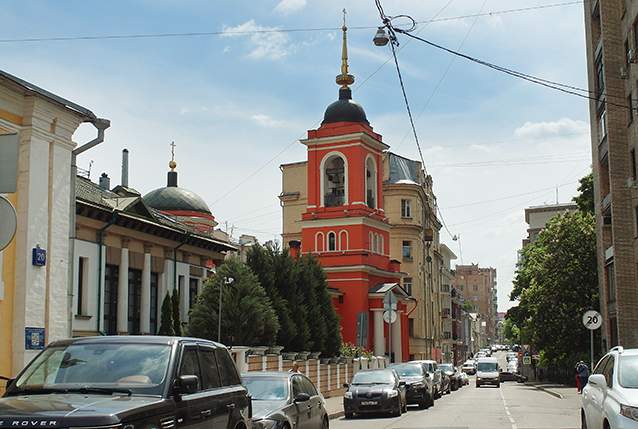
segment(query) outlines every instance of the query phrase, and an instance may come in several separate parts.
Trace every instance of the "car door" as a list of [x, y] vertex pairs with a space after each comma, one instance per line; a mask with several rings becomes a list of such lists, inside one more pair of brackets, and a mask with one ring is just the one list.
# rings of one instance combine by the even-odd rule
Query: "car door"
[[[604, 398], [605, 386], [598, 386], [588, 383], [583, 391], [583, 403], [587, 419], [588, 425], [591, 429], [602, 429], [602, 406]], [[606, 367], [610, 360], [610, 356], [606, 356], [599, 362], [594, 371], [593, 374], [603, 374]]]
[[210, 425], [207, 426], [217, 428], [226, 428], [228, 424], [228, 412], [223, 399], [225, 392], [223, 391], [214, 348], [200, 345], [198, 351], [200, 366], [202, 377], [202, 391], [206, 398], [207, 407], [204, 409], [210, 411], [208, 418]]
[[311, 428], [316, 429], [321, 428], [323, 422], [324, 410], [323, 400], [321, 396], [313, 384], [306, 376], [301, 376], [301, 386], [304, 392], [310, 396], [310, 405], [311, 409], [309, 425]]
[[[242, 415], [247, 417], [249, 414], [248, 409], [250, 405], [246, 389], [241, 384], [240, 378], [235, 365], [227, 349], [223, 348], [216, 348], [215, 353], [220, 378], [221, 386], [217, 396], [222, 411], [225, 411], [225, 417], [224, 421], [228, 424], [230, 421], [230, 427], [234, 427], [238, 420], [242, 419]], [[226, 426], [219, 426], [222, 428], [228, 427]]]
[[210, 416], [206, 395], [201, 390], [201, 374], [196, 345], [184, 345], [181, 350], [179, 366], [178, 365], [177, 376], [190, 375], [194, 375], [198, 377], [198, 387], [196, 392], [187, 394], [180, 394], [180, 398], [177, 402], [178, 425], [182, 427], [187, 427], [190, 429], [204, 429], [207, 425], [207, 421]]
[[617, 399], [613, 390], [614, 384], [614, 370], [616, 359], [614, 355], [610, 355], [609, 359], [603, 370], [603, 374], [606, 380], [606, 389], [603, 389], [603, 395], [601, 405], [601, 424], [602, 426], [602, 421], [606, 415], [616, 413], [619, 406], [613, 403], [618, 400]]
[[303, 385], [302, 376], [300, 375], [295, 375], [291, 377], [292, 391], [292, 399], [297, 412], [297, 424], [295, 429], [316, 429], [312, 427], [312, 408], [311, 401], [299, 402], [294, 402], [296, 397], [301, 393], [305, 393]]

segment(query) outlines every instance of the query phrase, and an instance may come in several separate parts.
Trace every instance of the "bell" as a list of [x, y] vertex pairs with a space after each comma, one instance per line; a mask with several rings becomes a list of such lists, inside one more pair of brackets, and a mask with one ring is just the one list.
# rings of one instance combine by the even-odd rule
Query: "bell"
[[390, 40], [388, 36], [385, 31], [384, 27], [379, 27], [373, 39], [374, 44], [377, 46], [386, 46]]

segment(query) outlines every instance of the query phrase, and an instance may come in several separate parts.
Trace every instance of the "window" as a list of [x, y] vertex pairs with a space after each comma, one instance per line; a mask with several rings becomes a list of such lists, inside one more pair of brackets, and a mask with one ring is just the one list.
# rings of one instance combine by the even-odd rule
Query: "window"
[[632, 178], [635, 182], [636, 181], [638, 177], [638, 172], [636, 158], [636, 150], [632, 149], [630, 154], [631, 158], [631, 170]]
[[408, 295], [412, 295], [412, 278], [410, 277], [405, 277], [403, 280], [403, 287], [408, 294]]
[[631, 51], [629, 38], [627, 38], [624, 43], [625, 53], [625, 65], [627, 66], [631, 63], [632, 51]]
[[151, 285], [150, 293], [151, 291], [150, 312], [150, 331], [151, 335], [155, 335], [158, 330], [158, 325], [157, 320], [159, 307], [158, 286], [158, 274], [152, 271], [151, 276]]
[[308, 378], [304, 377], [300, 377], [301, 379], [301, 385], [303, 389], [304, 392], [308, 393], [311, 397], [319, 395], [315, 387], [311, 381]]
[[595, 64], [596, 76], [597, 94], [599, 98], [604, 92], [605, 88], [604, 69], [603, 54], [601, 50], [596, 57]]
[[628, 125], [629, 125], [633, 122], [634, 116], [634, 108], [633, 103], [632, 94], [630, 93], [627, 98], [628, 114]]
[[478, 291], [478, 285], [473, 285], [473, 291], [476, 291], [474, 292]]
[[401, 202], [401, 217], [404, 218], [412, 218], [411, 207], [411, 200], [407, 199], [402, 199]]
[[373, 238], [372, 247], [373, 252], [378, 253], [378, 234], [374, 233], [373, 233], [372, 238]]
[[607, 265], [605, 271], [606, 271], [607, 289], [608, 294], [607, 299], [607, 303], [612, 303], [616, 301], [616, 290], [615, 283], [614, 264], [612, 263]]
[[194, 375], [198, 377], [198, 385], [197, 390], [201, 390], [201, 382], [202, 378], [201, 376], [197, 354], [197, 349], [194, 347], [188, 347], [184, 349], [180, 366], [179, 375]]
[[384, 237], [381, 235], [379, 235], [379, 243], [378, 253], [383, 255], [384, 253]]
[[340, 155], [334, 154], [323, 160], [323, 167], [322, 181], [323, 203], [324, 207], [334, 207], [344, 205], [345, 201], [347, 184], [346, 171], [346, 166], [343, 158]]
[[329, 232], [327, 237], [328, 237], [327, 251], [335, 251], [336, 249], [336, 234], [333, 232]]
[[315, 236], [315, 251], [319, 252], [323, 252], [324, 250], [324, 235], [322, 232], [318, 232]]
[[216, 388], [221, 386], [217, 363], [213, 349], [205, 348], [200, 348], [199, 352], [202, 376], [202, 382], [203, 390]]
[[598, 129], [599, 137], [599, 141], [603, 141], [606, 138], [607, 134], [606, 113], [604, 109], [600, 114], [599, 118]]
[[410, 318], [408, 320], [408, 329], [409, 337], [414, 337], [414, 319]]
[[411, 260], [412, 258], [412, 252], [411, 241], [403, 241], [402, 244], [402, 251], [403, 259], [406, 260]]
[[345, 231], [341, 231], [339, 234], [339, 249], [343, 251], [344, 250], [348, 250], [349, 243], [348, 242], [348, 233]]
[[240, 383], [239, 377], [234, 363], [226, 349], [215, 349], [215, 355], [219, 371], [222, 386], [230, 386], [239, 385]]
[[614, 387], [613, 386], [613, 375], [615, 362], [615, 358], [611, 355], [605, 366], [602, 370], [602, 373], [605, 377], [607, 382], [607, 386], [610, 388]]
[[87, 273], [88, 263], [87, 258], [81, 256], [78, 260], [78, 278], [77, 309], [77, 315], [87, 315], [87, 298], [86, 294], [87, 278]]
[[129, 268], [128, 279], [128, 334], [135, 335], [140, 333], [140, 321], [141, 299], [141, 292], [142, 272], [141, 270]]
[[376, 166], [373, 157], [368, 157], [366, 161], [366, 175], [365, 179], [366, 189], [366, 203], [369, 208], [376, 209], [376, 200], [377, 178]]
[[441, 291], [445, 293], [449, 293], [450, 291], [450, 285], [442, 285]]
[[115, 265], [106, 265], [105, 268], [104, 293], [104, 309], [103, 326], [104, 332], [108, 335], [117, 335], [117, 313], [118, 289], [119, 267]]
[[198, 287], [198, 283], [199, 283], [197, 278], [189, 278], [189, 309], [192, 309], [195, 304], [197, 301]]
[[294, 376], [292, 379], [293, 398], [296, 398], [299, 394], [303, 392], [303, 387], [302, 383], [301, 376]]

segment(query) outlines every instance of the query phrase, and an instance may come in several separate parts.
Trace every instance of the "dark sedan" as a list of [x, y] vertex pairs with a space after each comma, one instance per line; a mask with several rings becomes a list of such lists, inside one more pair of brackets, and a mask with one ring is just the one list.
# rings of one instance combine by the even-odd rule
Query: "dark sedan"
[[344, 409], [346, 418], [351, 418], [355, 415], [369, 413], [389, 413], [394, 416], [400, 416], [403, 412], [407, 411], [407, 406], [405, 388], [405, 382], [400, 381], [399, 377], [393, 369], [380, 369], [376, 370], [365, 370], [357, 372], [354, 376], [350, 385], [343, 385], [348, 389], [344, 395]]
[[463, 382], [462, 382], [460, 373], [457, 369], [452, 363], [443, 363], [439, 364], [439, 368], [448, 376], [450, 380], [450, 385], [448, 389], [454, 391], [461, 387]]
[[313, 383], [305, 376], [299, 373], [277, 372], [257, 372], [244, 374], [241, 381], [247, 389], [252, 398], [253, 420], [253, 429], [281, 429], [285, 428], [306, 429], [328, 429], [329, 421], [323, 397], [319, 394]]
[[434, 405], [434, 394], [433, 381], [427, 372], [421, 364], [409, 363], [403, 363], [401, 364], [394, 364], [390, 367], [396, 371], [401, 381], [406, 382], [406, 400], [408, 404], [418, 404], [420, 408], [426, 408]]

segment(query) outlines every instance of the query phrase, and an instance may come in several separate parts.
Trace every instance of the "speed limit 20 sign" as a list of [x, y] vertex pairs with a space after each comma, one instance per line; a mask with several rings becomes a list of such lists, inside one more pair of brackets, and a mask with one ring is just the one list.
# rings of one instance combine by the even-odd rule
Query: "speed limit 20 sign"
[[602, 317], [600, 313], [594, 310], [590, 310], [585, 312], [582, 319], [583, 324], [586, 328], [591, 330], [595, 330], [601, 327], [602, 323]]

